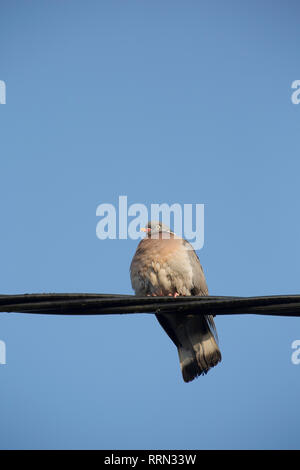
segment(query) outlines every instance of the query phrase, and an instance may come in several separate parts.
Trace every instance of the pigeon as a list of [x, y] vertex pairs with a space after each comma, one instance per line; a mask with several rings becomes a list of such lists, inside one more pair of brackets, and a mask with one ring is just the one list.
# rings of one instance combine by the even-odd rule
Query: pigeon
[[[208, 296], [208, 290], [204, 273], [198, 257], [190, 243], [175, 234], [164, 223], [151, 221], [141, 230], [146, 232], [146, 237], [140, 241], [131, 263], [130, 270], [131, 283], [136, 295], [141, 296]], [[195, 378], [206, 373], [221, 361], [221, 353], [218, 346], [218, 338], [213, 315], [170, 313], [160, 313], [155, 315], [162, 327], [177, 347], [182, 375], [185, 382], [190, 382]]]

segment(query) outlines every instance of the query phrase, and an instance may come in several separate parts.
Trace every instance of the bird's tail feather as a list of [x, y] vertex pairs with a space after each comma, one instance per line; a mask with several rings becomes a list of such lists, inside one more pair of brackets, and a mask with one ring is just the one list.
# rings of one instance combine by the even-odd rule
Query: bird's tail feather
[[188, 342], [186, 341], [178, 347], [178, 351], [183, 378], [187, 383], [200, 375], [205, 374], [213, 367], [221, 361], [221, 353], [218, 346], [215, 326], [212, 316], [192, 315], [184, 322], [184, 325]]
[[185, 382], [189, 382], [199, 375], [205, 374], [213, 367], [221, 361], [221, 354], [217, 342], [217, 333], [212, 315], [204, 315], [158, 314], [157, 318], [164, 329], [178, 348], [179, 359], [183, 378]]

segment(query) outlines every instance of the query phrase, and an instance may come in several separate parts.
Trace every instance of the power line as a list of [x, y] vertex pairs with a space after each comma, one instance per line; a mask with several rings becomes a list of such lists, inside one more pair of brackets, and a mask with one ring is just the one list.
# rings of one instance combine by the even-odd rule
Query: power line
[[170, 297], [142, 297], [131, 295], [78, 293], [43, 293], [41, 294], [0, 295], [0, 312], [13, 313], [68, 315], [109, 315], [116, 314], [167, 313], [228, 315], [245, 314], [268, 315], [295, 317], [300, 317], [300, 295], [285, 295], [250, 297], [212, 296]]

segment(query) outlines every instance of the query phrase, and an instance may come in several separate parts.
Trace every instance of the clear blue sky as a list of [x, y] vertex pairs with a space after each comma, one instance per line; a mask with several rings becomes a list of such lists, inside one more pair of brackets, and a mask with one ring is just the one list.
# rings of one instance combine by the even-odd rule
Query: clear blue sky
[[[96, 236], [96, 206], [103, 202], [116, 204], [119, 195], [128, 195], [128, 203], [205, 203], [205, 245], [199, 253], [211, 294], [241, 296], [300, 293], [299, 155], [300, 107], [291, 103], [291, 83], [299, 77], [299, 1], [167, 1], [149, 0], [63, 1], [10, 1], [1, 3], [0, 32], [0, 79], [7, 83], [7, 103], [0, 106], [1, 164], [0, 206], [1, 212], [1, 293], [66, 292], [132, 293], [128, 269], [137, 244], [134, 240], [99, 241]], [[153, 316], [71, 317], [0, 314], [0, 339], [7, 343], [7, 365], [0, 365], [0, 448], [151, 448], [158, 449], [299, 448], [299, 423], [300, 367], [291, 363], [291, 343], [300, 337], [300, 319], [247, 316], [216, 318], [224, 361], [207, 375], [187, 385], [182, 381], [176, 350]]]

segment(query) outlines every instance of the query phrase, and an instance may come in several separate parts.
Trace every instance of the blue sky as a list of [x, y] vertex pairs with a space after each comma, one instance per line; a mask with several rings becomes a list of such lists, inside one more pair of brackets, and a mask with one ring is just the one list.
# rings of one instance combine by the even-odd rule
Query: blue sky
[[[205, 203], [205, 244], [199, 253], [211, 294], [244, 296], [299, 293], [300, 263], [299, 234], [300, 106], [291, 103], [291, 83], [299, 78], [299, 4], [295, 1], [116, 1], [18, 1], [1, 2], [0, 33], [0, 79], [5, 81], [7, 89], [6, 105], [0, 105], [1, 171], [0, 199], [1, 217], [1, 293], [66, 292], [132, 293], [128, 268], [137, 245], [135, 240], [99, 240], [96, 236], [96, 209], [99, 203], [117, 204], [119, 195], [128, 195], [128, 203]], [[71, 317], [0, 314], [0, 339], [7, 344], [7, 365], [0, 365], [0, 447], [4, 449], [53, 448], [248, 449], [299, 448], [299, 420], [300, 366], [291, 364], [292, 342], [300, 337], [299, 319], [246, 316], [215, 317], [224, 361], [213, 370], [188, 385], [182, 381], [176, 349], [152, 315]]]

